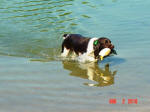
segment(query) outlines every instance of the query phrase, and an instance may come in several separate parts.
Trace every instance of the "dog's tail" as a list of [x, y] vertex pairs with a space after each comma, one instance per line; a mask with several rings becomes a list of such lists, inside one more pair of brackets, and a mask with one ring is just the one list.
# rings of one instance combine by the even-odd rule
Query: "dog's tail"
[[64, 34], [63, 37], [63, 39], [65, 39], [69, 37], [69, 34]]

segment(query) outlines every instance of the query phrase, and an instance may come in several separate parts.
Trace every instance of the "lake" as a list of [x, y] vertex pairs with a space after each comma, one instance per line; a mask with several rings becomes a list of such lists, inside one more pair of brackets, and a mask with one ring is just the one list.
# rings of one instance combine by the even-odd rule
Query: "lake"
[[[150, 21], [149, 23], [150, 15], [150, 1], [146, 0], [96, 0], [88, 0], [84, 1], [80, 0], [18, 0], [1, 0], [0, 5], [0, 86], [0, 111], [3, 112], [70, 112], [150, 112], [150, 67], [150, 50], [149, 52], [150, 44]], [[63, 60], [60, 58], [61, 44], [63, 40], [61, 36], [65, 33], [74, 33], [81, 34], [88, 37], [106, 37], [110, 38], [118, 54], [107, 58], [97, 64], [93, 63], [80, 63], [76, 61], [68, 60]]]

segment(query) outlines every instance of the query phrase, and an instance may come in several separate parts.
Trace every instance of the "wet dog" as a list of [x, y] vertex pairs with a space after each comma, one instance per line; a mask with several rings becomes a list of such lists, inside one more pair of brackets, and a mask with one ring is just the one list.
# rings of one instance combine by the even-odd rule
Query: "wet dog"
[[71, 52], [72, 52], [78, 56], [85, 54], [89, 56], [93, 57], [93, 61], [99, 59], [99, 53], [102, 49], [106, 48], [110, 48], [112, 52], [116, 50], [114, 50], [114, 46], [111, 42], [110, 39], [109, 39], [105, 37], [97, 38], [93, 38], [85, 37], [79, 34], [64, 34], [63, 37], [64, 41], [63, 39], [62, 47], [61, 56], [63, 57], [67, 57], [70, 51]]

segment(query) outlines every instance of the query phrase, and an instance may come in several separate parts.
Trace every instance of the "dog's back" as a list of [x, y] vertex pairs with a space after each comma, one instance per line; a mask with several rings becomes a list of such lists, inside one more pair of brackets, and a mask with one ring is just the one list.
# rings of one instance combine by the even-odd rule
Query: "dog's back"
[[62, 44], [62, 47], [66, 47], [65, 48], [75, 52], [77, 54], [78, 54], [80, 53], [78, 52], [83, 53], [87, 51], [87, 46], [90, 39], [90, 38], [83, 37], [82, 35], [78, 34], [64, 34], [63, 36], [64, 40]]

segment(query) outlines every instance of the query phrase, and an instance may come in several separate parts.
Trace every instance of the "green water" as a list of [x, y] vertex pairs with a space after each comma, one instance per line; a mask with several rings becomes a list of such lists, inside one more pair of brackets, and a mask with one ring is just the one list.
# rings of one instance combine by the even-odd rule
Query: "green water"
[[[150, 62], [149, 58], [150, 54], [149, 50], [150, 46], [150, 24], [149, 20], [150, 16], [149, 12], [150, 8], [150, 1], [134, 0], [89, 0], [84, 1], [80, 0], [27, 0], [29, 1], [21, 0], [1, 0], [0, 3], [0, 86], [0, 111], [5, 112], [67, 112], [138, 112], [149, 112], [150, 98], [150, 69], [149, 71]], [[62, 39], [61, 36], [65, 33], [77, 33], [91, 37], [99, 37], [104, 36], [109, 37], [114, 45], [118, 55], [116, 56], [106, 58], [103, 62], [97, 64], [89, 63], [84, 64], [68, 60], [63, 60], [59, 59]], [[138, 104], [128, 104], [128, 99], [134, 99], [138, 98]], [[109, 99], [116, 98], [117, 100], [117, 104], [109, 104]], [[120, 104], [124, 97], [126, 100], [125, 104]]]

